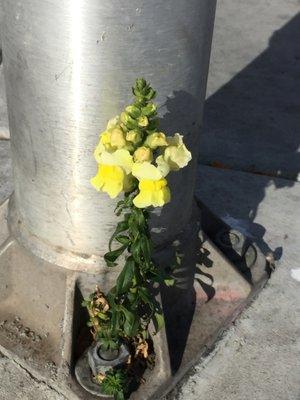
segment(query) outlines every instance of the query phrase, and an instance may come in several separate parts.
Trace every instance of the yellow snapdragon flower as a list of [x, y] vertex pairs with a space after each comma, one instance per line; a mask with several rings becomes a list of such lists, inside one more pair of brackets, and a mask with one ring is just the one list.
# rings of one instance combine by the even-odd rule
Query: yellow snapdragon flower
[[136, 177], [139, 181], [139, 188], [140, 192], [133, 200], [134, 205], [139, 208], [142, 208], [150, 206], [159, 207], [157, 206], [162, 206], [170, 201], [170, 191], [167, 185], [167, 181], [163, 177], [162, 173], [159, 169], [149, 162], [144, 162], [140, 163], [134, 163], [132, 166], [132, 175]]
[[192, 158], [190, 151], [188, 150], [183, 142], [183, 136], [177, 133], [172, 137], [167, 137], [168, 145], [165, 149], [163, 156], [164, 160], [169, 164], [170, 169], [175, 171], [186, 166]]
[[109, 165], [104, 165], [98, 164], [98, 172], [95, 177], [93, 177], [90, 181], [92, 185], [96, 190], [106, 192], [112, 199], [118, 196], [123, 189], [124, 185], [124, 180], [125, 176], [124, 172], [121, 167]]
[[140, 192], [133, 200], [134, 205], [139, 208], [143, 208], [151, 206], [157, 207], [161, 207], [170, 201], [171, 196], [170, 195], [170, 191], [167, 185], [167, 180], [163, 178], [155, 181], [153, 180], [141, 180], [139, 183], [139, 188]]
[[121, 191], [128, 191], [132, 189], [132, 178], [130, 175], [133, 163], [132, 157], [128, 150], [123, 149], [119, 149], [112, 153], [104, 151], [99, 155], [98, 160], [98, 172], [96, 176], [91, 179], [91, 183], [97, 191], [101, 190], [109, 194], [110, 197], [113, 198], [117, 197]]

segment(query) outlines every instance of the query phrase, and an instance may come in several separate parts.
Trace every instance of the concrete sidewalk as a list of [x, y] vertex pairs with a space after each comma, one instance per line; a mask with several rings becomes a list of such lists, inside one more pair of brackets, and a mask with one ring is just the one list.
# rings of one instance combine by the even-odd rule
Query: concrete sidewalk
[[[266, 251], [272, 248], [280, 259], [277, 269], [264, 289], [250, 307], [231, 328], [212, 353], [192, 370], [186, 380], [169, 395], [167, 399], [198, 400], [300, 400], [300, 273], [299, 254], [300, 232], [300, 183], [290, 184], [283, 179], [271, 179], [267, 177], [241, 172], [223, 170], [200, 166], [197, 194], [201, 200], [210, 205], [214, 212], [232, 226], [246, 232], [255, 238], [262, 249]], [[253, 211], [252, 216], [247, 216], [252, 210], [257, 198], [257, 193], [263, 194], [263, 198]]]
[[206, 164], [219, 163], [238, 170], [254, 171], [297, 180], [300, 168], [300, 108], [299, 103], [300, 93], [299, 74], [300, 52], [300, 6], [298, 0], [218, 0], [207, 94], [204, 117], [204, 128], [202, 132], [201, 162]]

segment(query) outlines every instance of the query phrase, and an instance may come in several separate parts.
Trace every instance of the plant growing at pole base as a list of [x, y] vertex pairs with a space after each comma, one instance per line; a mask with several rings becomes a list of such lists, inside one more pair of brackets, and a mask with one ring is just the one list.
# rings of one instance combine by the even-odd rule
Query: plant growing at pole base
[[[191, 154], [186, 147], [180, 134], [169, 137], [159, 130], [159, 120], [157, 116], [157, 106], [153, 103], [156, 93], [144, 79], [137, 79], [133, 88], [134, 102], [125, 108], [123, 112], [109, 121], [106, 130], [100, 134], [99, 142], [94, 152], [94, 156], [98, 164], [98, 172], [90, 181], [96, 190], [106, 192], [112, 199], [123, 193], [123, 198], [117, 202], [115, 213], [120, 219], [109, 242], [109, 250], [104, 256], [107, 266], [113, 268], [121, 256], [124, 264], [115, 284], [108, 293], [104, 295], [98, 287], [84, 303], [88, 310], [90, 318], [89, 323], [94, 339], [100, 341], [103, 350], [117, 350], [123, 341], [130, 341], [136, 345], [135, 357], [148, 358], [149, 325], [152, 321], [157, 333], [163, 325], [164, 321], [162, 310], [153, 293], [153, 284], [163, 283], [169, 286], [175, 282], [154, 264], [152, 257], [153, 247], [149, 230], [149, 207], [161, 207], [170, 201], [171, 195], [166, 177], [172, 171], [176, 171], [186, 166], [191, 159]], [[121, 399], [120, 388], [123, 374], [119, 371], [113, 371], [101, 380], [102, 390], [108, 394], [114, 394], [116, 399]], [[115, 385], [115, 394], [111, 387]]]

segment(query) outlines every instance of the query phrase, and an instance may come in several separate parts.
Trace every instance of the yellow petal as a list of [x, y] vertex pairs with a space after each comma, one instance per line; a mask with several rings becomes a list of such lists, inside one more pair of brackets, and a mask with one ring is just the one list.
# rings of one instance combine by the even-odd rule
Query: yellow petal
[[123, 188], [123, 182], [121, 181], [108, 181], [110, 182], [105, 182], [105, 184], [103, 186], [102, 190], [108, 194], [113, 200], [115, 198], [122, 192]]
[[155, 207], [161, 207], [170, 201], [170, 191], [168, 187], [165, 187], [157, 191], [153, 192], [152, 199], [152, 205]]
[[159, 170], [159, 169], [149, 162], [143, 162], [141, 163], [134, 163], [132, 166], [132, 175], [136, 177], [136, 178], [140, 180], [144, 179], [149, 180], [158, 180], [162, 178], [162, 174]]
[[161, 173], [163, 177], [167, 176], [170, 170], [170, 167], [168, 163], [167, 163], [162, 155], [161, 155], [157, 157], [156, 160], [157, 167]]
[[190, 151], [186, 147], [182, 139], [182, 135], [176, 133], [173, 137], [169, 137], [168, 140], [169, 146], [165, 149], [163, 157], [166, 162], [168, 163], [171, 170], [177, 170], [186, 166], [192, 158]]
[[133, 200], [134, 205], [139, 208], [144, 208], [149, 206], [160, 207], [169, 202], [170, 200], [170, 191], [167, 185], [167, 181], [165, 179], [161, 179], [156, 181], [150, 180], [140, 180], [139, 186], [140, 192]]
[[98, 172], [95, 177], [91, 179], [91, 183], [97, 191], [101, 190], [109, 194], [110, 198], [115, 198], [123, 189], [124, 173], [121, 167], [110, 165], [98, 165]]
[[102, 166], [98, 165], [98, 171], [96, 175], [92, 178], [91, 178], [90, 182], [94, 188], [98, 191], [100, 191], [103, 185], [103, 179], [101, 175], [101, 167]]
[[98, 164], [99, 162], [100, 164], [100, 157], [102, 153], [106, 150], [104, 145], [102, 144], [101, 140], [100, 140], [96, 147], [94, 151], [94, 157]]
[[133, 200], [134, 205], [139, 208], [144, 208], [148, 207], [152, 205], [152, 193], [149, 191], [141, 191]]
[[111, 144], [110, 143], [110, 132], [106, 131], [105, 131], [100, 134], [100, 140], [103, 145]]
[[132, 157], [129, 152], [128, 150], [123, 149], [119, 149], [112, 153], [107, 152], [103, 152], [100, 156], [100, 163], [106, 165], [113, 165], [118, 166], [124, 169], [127, 174], [131, 172], [132, 167], [133, 163]]
[[114, 117], [109, 120], [107, 126], [107, 130], [111, 129], [117, 126], [119, 122], [119, 115], [118, 115]]

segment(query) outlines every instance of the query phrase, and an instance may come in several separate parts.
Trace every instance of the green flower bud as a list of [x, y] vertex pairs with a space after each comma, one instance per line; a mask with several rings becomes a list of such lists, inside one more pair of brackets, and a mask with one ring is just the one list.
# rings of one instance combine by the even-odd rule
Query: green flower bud
[[126, 112], [122, 112], [120, 116], [121, 121], [123, 122], [128, 129], [134, 129], [137, 125], [136, 121], [128, 114]]
[[133, 105], [130, 105], [125, 108], [126, 113], [127, 113], [133, 118], [138, 118], [140, 116], [141, 112], [139, 108]]
[[147, 100], [153, 100], [151, 99], [155, 98], [156, 94], [156, 90], [155, 92], [151, 87], [150, 89], [146, 95], [147, 96], [145, 96]]
[[136, 80], [136, 84], [135, 85], [137, 89], [141, 91], [142, 90], [147, 86], [147, 83], [145, 79], [143, 78], [139, 78]]
[[157, 108], [155, 104], [154, 103], [150, 103], [146, 106], [141, 109], [142, 115], [144, 115], [148, 117], [150, 117], [156, 115], [156, 112]]

